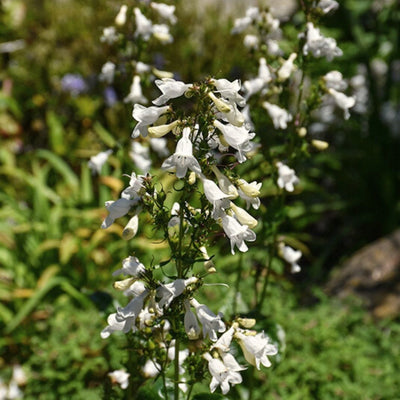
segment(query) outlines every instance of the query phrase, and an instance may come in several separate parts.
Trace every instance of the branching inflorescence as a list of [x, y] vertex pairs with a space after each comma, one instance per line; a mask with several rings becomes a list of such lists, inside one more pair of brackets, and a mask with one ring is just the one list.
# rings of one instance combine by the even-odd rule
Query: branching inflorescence
[[[123, 291], [131, 300], [108, 317], [108, 326], [100, 333], [104, 339], [117, 330], [126, 333], [151, 330], [160, 332], [159, 354], [148, 359], [156, 367], [154, 372], [165, 375], [170, 362], [174, 362], [178, 372], [174, 379], [176, 385], [183, 383], [182, 360], [196, 357], [206, 363], [212, 376], [210, 388], [213, 392], [219, 385], [225, 394], [231, 386], [242, 382], [240, 371], [244, 369], [236, 360], [231, 350], [231, 341], [235, 341], [241, 346], [247, 362], [257, 367], [270, 365], [268, 356], [277, 354], [277, 349], [266, 335], [249, 329], [256, 321], [238, 320], [230, 323], [224, 320], [222, 314], [216, 314], [195, 298], [209, 273], [214, 273], [216, 269], [206, 250], [215, 233], [222, 229], [230, 241], [232, 255], [236, 248], [243, 253], [248, 250], [247, 243], [257, 239], [253, 229], [258, 222], [241, 205], [257, 209], [259, 205], [260, 184], [256, 182], [249, 183], [232, 172], [235, 166], [245, 162], [254, 149], [253, 139], [255, 134], [250, 131], [240, 110], [246, 103], [240, 92], [240, 81], [231, 82], [225, 79], [210, 79], [200, 83], [187, 84], [168, 78], [155, 81], [162, 94], [148, 108], [136, 103], [133, 109], [133, 117], [137, 122], [131, 137], [167, 137], [176, 142], [176, 151], [162, 162], [162, 169], [176, 174], [176, 181], [171, 192], [156, 189], [156, 178], [150, 175], [142, 176], [131, 174], [129, 185], [118, 200], [106, 203], [108, 214], [101, 227], [108, 228], [117, 218], [133, 214], [125, 230], [127, 239], [138, 230], [139, 213], [148, 212], [158, 230], [162, 232], [171, 252], [169, 263], [174, 264], [173, 278], [159, 277], [159, 266], [145, 267], [134, 255], [124, 259], [122, 268], [113, 275], [124, 275], [125, 279], [115, 283], [114, 287]], [[181, 344], [197, 341], [196, 350], [181, 355]], [[198, 262], [204, 263], [205, 268], [196, 273]], [[179, 199], [169, 208], [169, 197]]]

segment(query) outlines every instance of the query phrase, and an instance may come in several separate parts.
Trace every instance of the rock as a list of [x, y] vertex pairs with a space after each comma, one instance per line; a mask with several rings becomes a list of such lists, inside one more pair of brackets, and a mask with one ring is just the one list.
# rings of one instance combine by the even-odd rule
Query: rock
[[350, 295], [355, 295], [361, 298], [366, 306], [376, 318], [390, 318], [400, 315], [400, 228], [393, 233], [366, 246], [357, 252], [339, 268], [329, 281], [326, 287], [326, 292], [330, 295], [334, 295], [340, 298], [346, 297]]

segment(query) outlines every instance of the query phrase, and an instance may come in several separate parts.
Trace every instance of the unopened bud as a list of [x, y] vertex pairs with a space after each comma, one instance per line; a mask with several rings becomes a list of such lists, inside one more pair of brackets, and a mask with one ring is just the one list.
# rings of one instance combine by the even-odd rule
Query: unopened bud
[[304, 127], [300, 127], [297, 132], [299, 137], [305, 137], [307, 134], [307, 129]]
[[152, 71], [154, 75], [160, 79], [168, 78], [170, 79], [174, 77], [174, 74], [172, 72], [159, 70], [155, 68], [153, 68]]
[[256, 320], [252, 318], [238, 318], [237, 320], [240, 325], [245, 328], [248, 329], [252, 328], [256, 324]]
[[254, 182], [250, 183], [249, 183], [243, 179], [238, 179], [237, 183], [240, 189], [246, 195], [253, 198], [258, 197], [260, 194], [261, 183]]
[[329, 147], [329, 143], [325, 141], [319, 140], [312, 140], [311, 143], [316, 149], [321, 151], [325, 150]]
[[209, 91], [208, 95], [214, 103], [218, 110], [221, 112], [227, 113], [231, 111], [231, 106], [227, 103], [221, 99], [215, 96], [214, 93], [210, 92]]
[[188, 183], [191, 185], [195, 184], [196, 180], [196, 176], [195, 172], [191, 171], [188, 178]]
[[176, 120], [177, 121], [174, 121], [169, 124], [164, 125], [154, 126], [148, 128], [149, 137], [154, 138], [159, 138], [164, 136], [169, 133], [169, 132], [175, 128], [176, 128], [180, 121]]
[[138, 221], [139, 223], [138, 215], [134, 215], [129, 221], [127, 225], [125, 227], [122, 233], [122, 238], [125, 240], [129, 240], [133, 238], [137, 233], [138, 229]]
[[113, 286], [114, 288], [114, 289], [122, 291], [126, 290], [134, 283], [136, 279], [131, 277], [123, 280], [114, 282]]
[[122, 5], [115, 19], [115, 24], [119, 26], [123, 26], [126, 22], [126, 17], [127, 9], [128, 9], [127, 5]]
[[236, 206], [235, 204], [231, 202], [230, 205], [231, 208], [235, 214], [236, 217], [241, 224], [246, 225], [250, 228], [253, 229], [258, 223], [258, 221], [254, 218], [246, 211], [240, 207]]

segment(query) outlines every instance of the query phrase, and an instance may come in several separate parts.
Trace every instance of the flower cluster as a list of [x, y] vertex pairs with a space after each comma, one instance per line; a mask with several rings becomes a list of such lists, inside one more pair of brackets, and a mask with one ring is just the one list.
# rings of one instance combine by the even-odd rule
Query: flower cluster
[[[159, 351], [165, 351], [168, 359], [178, 363], [182, 375], [185, 371], [183, 360], [192, 355], [192, 351], [180, 355], [179, 341], [174, 336], [180, 325], [186, 334], [188, 341], [199, 340], [203, 342], [201, 359], [208, 362], [208, 368], [212, 378], [210, 388], [212, 392], [220, 385], [223, 393], [228, 392], [230, 386], [241, 382], [240, 371], [245, 368], [240, 366], [229, 349], [233, 337], [242, 348], [245, 359], [258, 368], [262, 365], [271, 366], [267, 356], [276, 354], [277, 350], [269, 341], [267, 335], [241, 329], [236, 322], [228, 329], [221, 313], [216, 314], [196, 299], [196, 293], [202, 286], [207, 275], [217, 271], [207, 252], [206, 247], [209, 236], [215, 231], [215, 223], [219, 224], [230, 241], [232, 255], [236, 248], [243, 253], [248, 250], [247, 242], [256, 240], [256, 233], [252, 230], [258, 222], [245, 208], [259, 209], [261, 183], [254, 181], [250, 183], [231, 173], [235, 166], [244, 163], [256, 149], [252, 140], [255, 135], [245, 122], [245, 117], [241, 111], [246, 105], [245, 99], [240, 93], [240, 82], [223, 79], [209, 79], [204, 82], [188, 84], [168, 77], [155, 82], [162, 94], [153, 101], [153, 106], [134, 105], [132, 116], [137, 121], [131, 136], [135, 141], [143, 138], [176, 140], [175, 151], [162, 161], [161, 168], [175, 175], [176, 182], [183, 182], [180, 200], [166, 213], [165, 193], [156, 190], [153, 181], [155, 177], [131, 174], [129, 185], [123, 190], [118, 200], [105, 202], [108, 213], [101, 226], [106, 229], [117, 219], [130, 214], [130, 218], [121, 236], [128, 240], [136, 235], [140, 226], [140, 212], [148, 211], [158, 227], [165, 232], [171, 251], [171, 262], [175, 262], [176, 276], [166, 282], [155, 273], [159, 266], [146, 267], [134, 255], [124, 259], [121, 267], [112, 275], [122, 275], [125, 279], [115, 282], [114, 288], [120, 290], [130, 299], [127, 305], [118, 307], [107, 319], [108, 324], [100, 334], [105, 339], [115, 332], [142, 332], [144, 328], [170, 333], [160, 335]], [[165, 367], [165, 362], [156, 357], [150, 357], [142, 371], [145, 376], [157, 376]], [[194, 274], [194, 265], [199, 259], [204, 261], [205, 272]], [[187, 107], [176, 107], [174, 99], [187, 98]], [[195, 208], [190, 202], [200, 203], [202, 208]], [[176, 349], [171, 355], [171, 346]]]

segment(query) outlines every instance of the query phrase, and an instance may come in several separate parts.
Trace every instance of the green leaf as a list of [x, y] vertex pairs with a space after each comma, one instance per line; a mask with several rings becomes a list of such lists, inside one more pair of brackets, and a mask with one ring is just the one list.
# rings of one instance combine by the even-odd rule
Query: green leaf
[[67, 163], [60, 157], [53, 153], [45, 149], [41, 149], [36, 152], [36, 154], [38, 157], [46, 159], [57, 172], [65, 179], [66, 183], [75, 189], [79, 188], [79, 180], [76, 175]]
[[112, 148], [116, 145], [116, 141], [112, 135], [98, 122], [95, 122], [94, 127], [95, 132], [96, 132], [99, 137], [104, 143], [108, 147]]
[[51, 147], [54, 152], [61, 155], [66, 153], [67, 148], [65, 145], [65, 131], [63, 126], [59, 119], [53, 111], [48, 111], [46, 115], [46, 120], [49, 130], [49, 135]]

